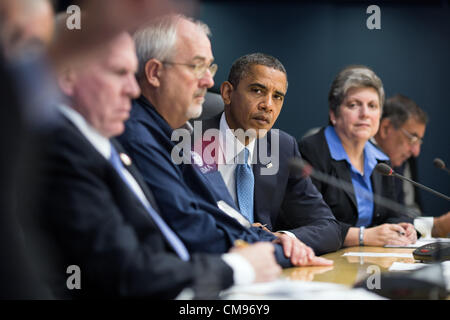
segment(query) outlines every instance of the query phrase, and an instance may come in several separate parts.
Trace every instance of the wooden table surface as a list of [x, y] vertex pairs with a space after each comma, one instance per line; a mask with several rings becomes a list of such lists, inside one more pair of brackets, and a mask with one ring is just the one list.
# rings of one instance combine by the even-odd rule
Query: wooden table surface
[[366, 257], [344, 256], [342, 255], [347, 252], [364, 252], [387, 253], [412, 253], [415, 249], [397, 248], [369, 247], [350, 247], [322, 256], [334, 261], [334, 265], [327, 267], [301, 267], [284, 269], [282, 276], [297, 280], [331, 282], [351, 286], [357, 282], [366, 278], [374, 272], [371, 266], [377, 266], [381, 272], [388, 272], [389, 267], [395, 262], [412, 263], [416, 261], [412, 258], [388, 257]]

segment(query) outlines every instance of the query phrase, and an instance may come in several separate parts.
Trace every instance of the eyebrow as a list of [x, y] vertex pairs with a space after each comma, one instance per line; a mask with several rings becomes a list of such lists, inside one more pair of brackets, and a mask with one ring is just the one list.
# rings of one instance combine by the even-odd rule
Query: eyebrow
[[[266, 90], [267, 88], [267, 87], [259, 83], [253, 83], [249, 84], [249, 87], [256, 87]], [[281, 92], [282, 91], [275, 90], [275, 93], [282, 96], [283, 97], [285, 97], [285, 93]]]
[[412, 132], [412, 133], [405, 129], [409, 134], [416, 137], [420, 139], [423, 139], [423, 135], [422, 137], [418, 134], [416, 132]]
[[[201, 60], [203, 62], [207, 61], [207, 59], [205, 57], [201, 56], [196, 56], [192, 58], [192, 61]], [[214, 61], [214, 58], [212, 58], [210, 62], [211, 65]]]

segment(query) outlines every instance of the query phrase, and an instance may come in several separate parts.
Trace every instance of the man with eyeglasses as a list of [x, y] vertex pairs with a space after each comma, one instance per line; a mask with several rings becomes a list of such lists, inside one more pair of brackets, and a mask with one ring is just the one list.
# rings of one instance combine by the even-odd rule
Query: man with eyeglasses
[[[305, 245], [298, 240], [285, 235], [276, 236], [260, 228], [242, 225], [229, 211], [219, 207], [218, 202], [224, 204], [230, 195], [217, 187], [203, 176], [197, 167], [189, 163], [176, 164], [172, 157], [173, 152], [179, 154], [176, 142], [171, 140], [179, 128], [189, 127], [188, 120], [200, 116], [206, 90], [214, 85], [213, 76], [217, 70], [212, 53], [208, 27], [204, 24], [180, 15], [170, 15], [157, 19], [145, 28], [138, 31], [134, 36], [139, 64], [137, 77], [142, 93], [141, 97], [134, 101], [124, 133], [119, 139], [144, 177], [145, 181], [155, 195], [155, 199], [163, 214], [164, 219], [182, 240], [190, 252], [226, 253], [239, 239], [252, 244], [257, 241], [268, 241], [274, 243], [277, 262], [284, 267], [295, 265], [330, 264], [328, 260], [316, 257], [305, 249]], [[191, 158], [190, 149], [183, 156]]]
[[[406, 160], [413, 159], [419, 156], [428, 118], [424, 111], [412, 100], [405, 96], [398, 94], [386, 100], [384, 107], [379, 129], [373, 140], [390, 159], [392, 165], [397, 172], [411, 176], [413, 180], [416, 175], [416, 170], [415, 165], [411, 168]], [[396, 181], [397, 197], [398, 201], [407, 205], [415, 205], [416, 209], [420, 210], [417, 194], [410, 184], [406, 185], [400, 181]], [[415, 194], [416, 198], [410, 196]]]
[[[416, 158], [419, 156], [428, 120], [426, 113], [411, 99], [402, 95], [398, 94], [386, 100], [383, 110], [383, 114], [381, 120], [379, 130], [372, 140], [383, 152], [387, 154], [395, 171], [408, 177], [413, 180], [417, 180], [417, 169]], [[397, 200], [408, 207], [419, 216], [422, 214], [422, 209], [419, 194], [416, 189], [411, 183], [404, 181], [396, 180], [396, 184]], [[415, 220], [415, 226], [421, 233], [432, 234], [435, 236], [446, 236], [450, 231], [450, 212], [440, 218], [435, 218], [433, 223], [418, 223]], [[433, 230], [424, 230], [423, 227], [417, 227], [421, 225], [433, 226]]]

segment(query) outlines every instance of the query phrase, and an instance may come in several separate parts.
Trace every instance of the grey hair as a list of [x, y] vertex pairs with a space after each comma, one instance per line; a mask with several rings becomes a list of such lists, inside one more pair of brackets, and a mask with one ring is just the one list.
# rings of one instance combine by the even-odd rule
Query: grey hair
[[281, 62], [276, 58], [270, 55], [263, 53], [252, 53], [243, 56], [237, 59], [233, 64], [230, 70], [228, 77], [228, 81], [235, 87], [237, 87], [241, 79], [243, 79], [250, 71], [252, 66], [257, 65], [261, 65], [272, 68], [279, 71], [283, 72], [286, 76], [286, 88], [287, 86], [287, 72], [285, 68]]
[[398, 129], [407, 121], [412, 117], [420, 123], [427, 124], [428, 120], [428, 116], [414, 101], [409, 98], [401, 94], [397, 94], [386, 100], [383, 111], [382, 118], [389, 118], [394, 128]]
[[375, 89], [379, 95], [380, 108], [382, 108], [384, 104], [385, 94], [381, 79], [374, 73], [374, 71], [367, 67], [362, 65], [351, 65], [340, 71], [334, 80], [331, 86], [328, 97], [329, 109], [338, 115], [339, 111], [339, 106], [342, 104], [349, 89], [354, 88], [361, 88], [370, 87]]
[[135, 43], [138, 60], [138, 66], [137, 79], [143, 79], [145, 75], [145, 65], [149, 59], [156, 59], [160, 61], [171, 60], [174, 56], [176, 52], [177, 28], [179, 22], [183, 19], [191, 21], [208, 36], [210, 36], [211, 32], [208, 26], [202, 22], [185, 16], [180, 14], [170, 14], [154, 19], [150, 24], [139, 30], [133, 36]]

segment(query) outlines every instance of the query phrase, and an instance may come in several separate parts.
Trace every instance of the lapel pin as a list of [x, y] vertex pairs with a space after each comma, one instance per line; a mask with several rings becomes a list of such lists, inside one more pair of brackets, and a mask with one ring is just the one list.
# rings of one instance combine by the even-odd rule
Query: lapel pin
[[120, 158], [124, 165], [129, 166], [130, 166], [132, 162], [130, 158], [127, 154], [123, 153], [120, 153]]

